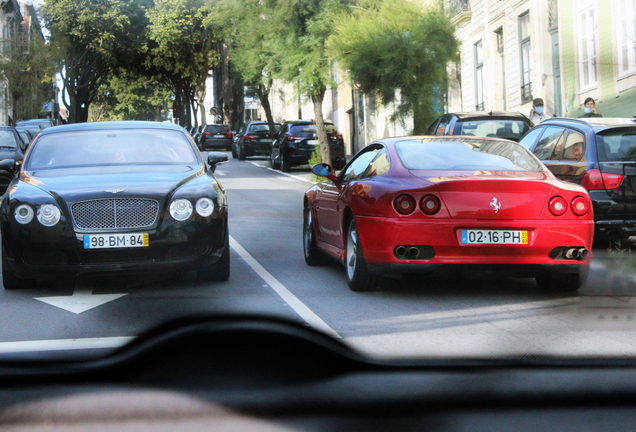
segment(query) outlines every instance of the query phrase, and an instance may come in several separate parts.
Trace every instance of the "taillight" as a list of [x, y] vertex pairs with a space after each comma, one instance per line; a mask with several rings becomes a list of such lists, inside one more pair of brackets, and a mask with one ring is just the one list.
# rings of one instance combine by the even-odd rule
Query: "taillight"
[[397, 212], [401, 214], [406, 215], [410, 214], [414, 211], [416, 206], [415, 199], [411, 196], [407, 194], [401, 194], [396, 197], [394, 201], [394, 206]]
[[213, 135], [209, 132], [204, 132], [203, 135], [206, 136], [210, 136]]
[[434, 195], [425, 195], [420, 201], [420, 208], [422, 212], [428, 215], [433, 215], [440, 211], [441, 205], [439, 198]]
[[245, 141], [253, 141], [258, 139], [258, 137], [256, 136], [249, 135], [245, 135], [244, 138]]
[[287, 141], [292, 141], [301, 140], [304, 138], [300, 137], [288, 136], [286, 138]]
[[582, 180], [580, 185], [589, 190], [594, 190], [615, 189], [619, 187], [623, 179], [624, 175], [603, 173], [598, 169], [592, 169], [587, 171]]
[[575, 215], [579, 216], [583, 216], [584, 215], [588, 212], [589, 208], [589, 204], [588, 200], [581, 196], [576, 196], [572, 201], [571, 205], [572, 211]]
[[228, 137], [232, 137], [233, 135], [234, 134], [230, 131], [228, 131], [226, 135]]
[[556, 196], [551, 199], [549, 203], [549, 208], [552, 214], [556, 216], [560, 216], [566, 213], [567, 209], [567, 203], [564, 198], [560, 197], [561, 196]]
[[336, 134], [333, 136], [337, 139], [343, 139], [343, 138], [342, 134]]

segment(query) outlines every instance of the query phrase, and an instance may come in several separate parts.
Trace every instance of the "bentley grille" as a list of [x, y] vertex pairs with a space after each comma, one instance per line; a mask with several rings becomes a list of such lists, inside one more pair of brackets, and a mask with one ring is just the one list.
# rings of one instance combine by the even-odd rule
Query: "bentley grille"
[[148, 227], [153, 225], [158, 215], [159, 205], [157, 201], [149, 199], [127, 198], [119, 199], [103, 199], [83, 201], [72, 204], [71, 209], [72, 216], [76, 225], [82, 229], [106, 229], [129, 228], [141, 228]]

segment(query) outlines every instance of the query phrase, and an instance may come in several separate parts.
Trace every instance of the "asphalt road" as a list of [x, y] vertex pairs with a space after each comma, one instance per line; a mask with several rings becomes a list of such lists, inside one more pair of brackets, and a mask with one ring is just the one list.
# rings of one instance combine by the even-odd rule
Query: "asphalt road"
[[636, 267], [626, 254], [615, 254], [608, 258], [595, 258], [587, 285], [576, 295], [561, 295], [541, 292], [532, 279], [514, 279], [495, 274], [474, 274], [433, 279], [418, 277], [385, 280], [380, 290], [370, 293], [354, 293], [347, 288], [343, 266], [336, 264], [310, 268], [304, 263], [302, 248], [302, 200], [304, 191], [310, 186], [306, 169], [292, 172], [293, 178], [265, 168], [266, 162], [259, 158], [242, 162], [232, 159], [217, 169], [217, 177], [228, 193], [231, 242], [231, 276], [229, 282], [199, 283], [193, 274], [98, 278], [83, 277], [72, 280], [42, 280], [36, 289], [0, 292], [0, 353], [65, 352], [85, 352], [116, 347], [158, 323], [190, 314], [245, 313], [282, 316], [319, 329], [343, 340], [362, 352], [383, 357], [493, 357], [526, 355], [636, 355], [636, 300], [634, 294]]

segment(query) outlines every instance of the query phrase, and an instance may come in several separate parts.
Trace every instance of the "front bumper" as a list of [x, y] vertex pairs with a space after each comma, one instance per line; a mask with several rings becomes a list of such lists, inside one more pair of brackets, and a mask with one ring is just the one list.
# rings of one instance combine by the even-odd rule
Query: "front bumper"
[[[522, 265], [572, 267], [571, 271], [563, 268], [563, 272], [576, 272], [575, 268], [589, 262], [589, 257], [583, 261], [550, 258], [549, 253], [557, 247], [581, 247], [591, 250], [595, 223], [591, 220], [540, 221], [502, 220], [418, 219], [381, 218], [356, 216], [356, 222], [366, 263], [371, 271], [378, 273], [394, 271], [408, 272], [419, 271], [425, 272], [432, 271], [443, 264], [480, 265]], [[524, 230], [528, 231], [528, 245], [483, 245], [461, 244], [461, 229], [495, 229]], [[396, 257], [394, 250], [398, 245], [429, 246], [434, 249], [434, 257], [426, 259], [405, 259]]]

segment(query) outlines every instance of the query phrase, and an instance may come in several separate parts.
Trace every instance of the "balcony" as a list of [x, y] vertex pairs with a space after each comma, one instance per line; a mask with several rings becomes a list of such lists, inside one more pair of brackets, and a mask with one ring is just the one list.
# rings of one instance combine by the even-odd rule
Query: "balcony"
[[465, 22], [466, 23], [470, 21], [472, 17], [472, 12], [470, 8], [469, 0], [448, 0], [448, 10], [450, 14], [452, 23], [458, 26], [462, 26]]

